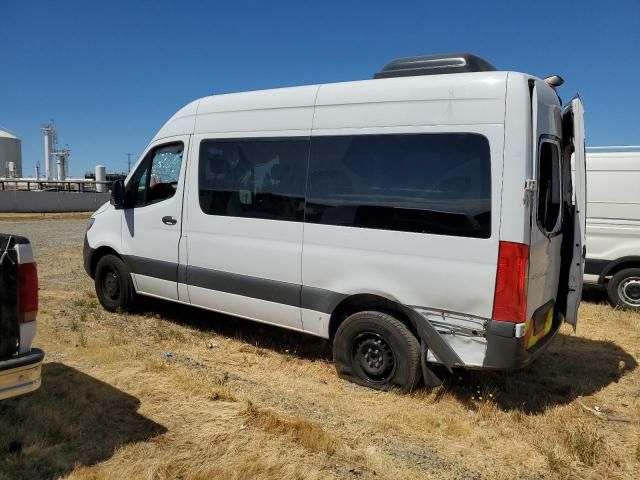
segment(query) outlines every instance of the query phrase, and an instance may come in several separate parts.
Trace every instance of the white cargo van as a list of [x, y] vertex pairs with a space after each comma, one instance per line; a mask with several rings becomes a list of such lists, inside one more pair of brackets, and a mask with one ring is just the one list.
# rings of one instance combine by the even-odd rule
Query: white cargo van
[[640, 147], [593, 147], [587, 149], [586, 159], [588, 200], [587, 207], [586, 231], [589, 242], [589, 251], [586, 259], [584, 279], [586, 283], [599, 285], [605, 288], [612, 305], [634, 310], [640, 310]]
[[[171, 300], [332, 339], [335, 365], [340, 376], [373, 388], [411, 390], [423, 375], [427, 384], [438, 384], [432, 364], [475, 369], [512, 369], [526, 364], [543, 350], [564, 320], [575, 326], [583, 275], [584, 132], [582, 102], [575, 98], [563, 109], [554, 88], [531, 75], [497, 70], [485, 61], [469, 54], [405, 58], [389, 63], [371, 80], [210, 96], [194, 101], [177, 112], [158, 132], [125, 182], [115, 182], [111, 204], [105, 204], [90, 218], [84, 250], [85, 269], [95, 280], [97, 295], [107, 310], [126, 309], [138, 294]], [[570, 156], [574, 151], [578, 160], [577, 185], [572, 185]]]

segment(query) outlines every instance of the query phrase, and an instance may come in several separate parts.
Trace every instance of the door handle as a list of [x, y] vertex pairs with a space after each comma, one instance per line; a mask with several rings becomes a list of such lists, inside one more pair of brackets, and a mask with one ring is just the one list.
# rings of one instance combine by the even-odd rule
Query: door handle
[[168, 225], [174, 225], [178, 222], [177, 221], [174, 217], [170, 216], [165, 216], [163, 217], [162, 218], [162, 222]]

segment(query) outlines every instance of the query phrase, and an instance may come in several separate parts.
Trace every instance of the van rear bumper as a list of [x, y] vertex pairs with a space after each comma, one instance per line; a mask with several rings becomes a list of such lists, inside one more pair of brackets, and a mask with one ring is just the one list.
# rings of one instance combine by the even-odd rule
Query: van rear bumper
[[487, 341], [487, 349], [482, 369], [504, 370], [512, 370], [524, 367], [534, 361], [549, 345], [557, 333], [563, 321], [562, 316], [556, 314], [551, 330], [530, 349], [525, 349], [525, 339], [515, 337], [514, 332], [515, 323], [505, 322], [491, 321], [486, 335]]
[[38, 389], [41, 383], [41, 368], [44, 357], [44, 351], [33, 347], [28, 353], [9, 358], [5, 360], [0, 360], [0, 400], [6, 399], [27, 393]]

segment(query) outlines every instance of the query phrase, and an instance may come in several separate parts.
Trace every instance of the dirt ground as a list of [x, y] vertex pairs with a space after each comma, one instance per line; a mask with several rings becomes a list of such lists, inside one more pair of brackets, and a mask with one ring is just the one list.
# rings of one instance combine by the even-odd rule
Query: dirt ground
[[[0, 479], [36, 478], [107, 479], [292, 479], [551, 478], [640, 478], [640, 424], [628, 420], [640, 419], [640, 315], [611, 309], [597, 291], [588, 292], [581, 308], [577, 334], [565, 325], [543, 357], [529, 368], [513, 373], [455, 373], [445, 386], [430, 391], [422, 388], [408, 395], [375, 392], [338, 379], [332, 365], [329, 344], [313, 337], [157, 300], [142, 301], [136, 314], [112, 314], [102, 310], [95, 297], [92, 281], [83, 271], [81, 250], [86, 216], [67, 217], [0, 217], [0, 232], [22, 234], [31, 238], [41, 274], [39, 329], [35, 344], [46, 351], [42, 389], [29, 395], [0, 403]], [[585, 410], [580, 403], [623, 420], [606, 421]]]

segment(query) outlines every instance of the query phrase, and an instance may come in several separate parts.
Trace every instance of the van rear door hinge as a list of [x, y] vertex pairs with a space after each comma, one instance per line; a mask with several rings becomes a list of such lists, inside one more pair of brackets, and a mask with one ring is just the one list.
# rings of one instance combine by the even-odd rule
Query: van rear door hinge
[[535, 192], [537, 189], [537, 181], [534, 179], [526, 179], [524, 188], [526, 192]]

